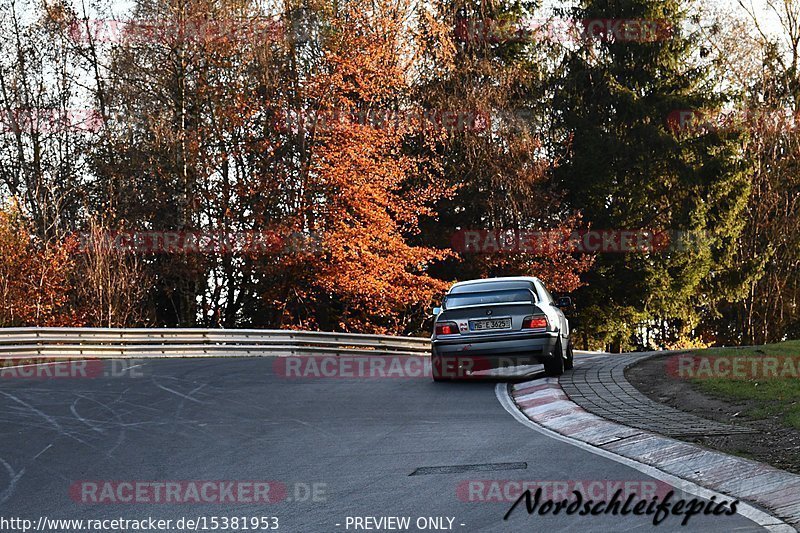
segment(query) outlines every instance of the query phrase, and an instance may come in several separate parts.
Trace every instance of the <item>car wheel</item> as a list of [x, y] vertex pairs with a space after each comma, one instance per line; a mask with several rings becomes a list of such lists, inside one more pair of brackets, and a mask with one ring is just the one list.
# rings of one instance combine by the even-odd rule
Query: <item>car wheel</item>
[[565, 367], [565, 361], [563, 355], [561, 340], [559, 340], [556, 345], [554, 352], [555, 357], [545, 360], [544, 365], [545, 371], [548, 376], [559, 376], [563, 374]]
[[431, 367], [432, 377], [434, 382], [444, 382], [449, 381], [452, 379], [445, 375], [444, 368], [444, 364], [440, 356], [432, 355], [431, 358]]
[[567, 357], [565, 361], [565, 370], [572, 370], [574, 367], [574, 352], [573, 345], [571, 339], [569, 339], [567, 347]]

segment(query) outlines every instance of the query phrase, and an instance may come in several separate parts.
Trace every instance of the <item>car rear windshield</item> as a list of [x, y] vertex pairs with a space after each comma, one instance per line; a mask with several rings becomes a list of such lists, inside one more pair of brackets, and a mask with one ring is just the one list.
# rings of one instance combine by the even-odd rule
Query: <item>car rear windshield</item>
[[518, 280], [505, 280], [501, 281], [483, 281], [472, 283], [463, 284], [452, 288], [449, 294], [460, 294], [487, 291], [497, 291], [515, 289], [533, 289], [533, 285], [530, 281]]
[[534, 296], [530, 290], [526, 289], [509, 289], [511, 290], [488, 291], [447, 295], [444, 300], [443, 305], [444, 309], [454, 309], [471, 306], [510, 303], [534, 303]]

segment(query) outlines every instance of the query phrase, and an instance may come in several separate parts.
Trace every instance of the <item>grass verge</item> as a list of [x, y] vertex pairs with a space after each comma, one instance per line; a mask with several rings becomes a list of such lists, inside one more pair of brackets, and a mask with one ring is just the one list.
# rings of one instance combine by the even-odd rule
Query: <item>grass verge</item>
[[716, 348], [691, 352], [699, 369], [704, 359], [713, 361], [705, 367], [714, 369], [705, 377], [692, 378], [692, 382], [701, 391], [719, 398], [747, 402], [748, 408], [742, 413], [745, 417], [756, 420], [769, 418], [780, 421], [785, 426], [800, 429], [800, 340], [754, 347]]

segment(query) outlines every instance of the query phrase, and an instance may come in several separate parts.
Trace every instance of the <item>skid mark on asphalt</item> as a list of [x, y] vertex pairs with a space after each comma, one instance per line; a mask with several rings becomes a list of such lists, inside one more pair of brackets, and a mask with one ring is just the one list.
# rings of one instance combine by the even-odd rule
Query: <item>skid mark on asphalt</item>
[[80, 421], [86, 425], [94, 431], [100, 433], [105, 433], [105, 430], [95, 425], [91, 422], [80, 415], [77, 411], [76, 405], [82, 397], [77, 397], [73, 402], [70, 408], [71, 413]]
[[117, 439], [114, 445], [105, 452], [106, 456], [111, 457], [113, 453], [124, 441], [126, 437], [126, 428], [123, 424], [122, 418], [116, 410], [110, 406], [90, 396], [80, 394], [73, 403], [70, 411], [83, 422], [90, 426], [93, 430], [102, 434], [107, 432], [98, 426], [93, 425], [92, 422], [104, 423], [101, 421], [89, 420], [79, 416], [75, 407], [78, 401], [82, 399], [95, 404], [110, 413], [114, 420], [112, 428], [118, 430]]
[[66, 431], [62, 425], [53, 417], [47, 414], [21, 399], [15, 396], [2, 391], [0, 391], [0, 395], [3, 395], [24, 408], [23, 412], [27, 411], [43, 419], [54, 429], [61, 435], [75, 440], [87, 446], [94, 448], [92, 445], [70, 432]]
[[[177, 405], [178, 411], [191, 400], [201, 404], [207, 403], [194, 397], [206, 386], [192, 381], [192, 389], [186, 394], [173, 388], [154, 405], [150, 391], [130, 394], [131, 386], [119, 391], [102, 390], [98, 391], [56, 391], [42, 387], [27, 387], [21, 392], [12, 393], [0, 390], [0, 422], [19, 427], [30, 435], [33, 443], [39, 442], [43, 449], [31, 459], [38, 467], [47, 469], [43, 463], [36, 461], [45, 451], [59, 444], [59, 437], [71, 439], [91, 449], [98, 456], [107, 460], [114, 458], [114, 453], [127, 441], [127, 431], [160, 431], [164, 433], [191, 435], [208, 431], [197, 426], [198, 420], [168, 420], [152, 415], [161, 414], [171, 405]], [[47, 436], [48, 431], [55, 433], [57, 438]], [[30, 451], [32, 455], [39, 449]], [[62, 476], [57, 472], [52, 473], [57, 476]]]
[[19, 472], [15, 471], [8, 462], [1, 458], [0, 459], [0, 464], [4, 467], [8, 474], [9, 478], [8, 484], [4, 490], [0, 494], [0, 504], [1, 504], [8, 500], [14, 492], [19, 479], [24, 475], [26, 469], [21, 468]]
[[[207, 386], [207, 383], [202, 383], [198, 385], [196, 381], [183, 379], [170, 376], [163, 376], [158, 379], [154, 377], [150, 380], [155, 387], [168, 393], [180, 399], [175, 408], [173, 419], [175, 424], [180, 424], [186, 422], [182, 417], [187, 400], [200, 405], [206, 405], [210, 402], [198, 399], [195, 395]], [[191, 386], [194, 387], [186, 393], [176, 390], [182, 386], [186, 387]], [[164, 385], [160, 380], [171, 380], [176, 385], [168, 386]], [[207, 398], [212, 399], [214, 395], [210, 394]]]
[[335, 434], [332, 433], [319, 427], [299, 419], [290, 418], [285, 420], [291, 421], [319, 432], [327, 436], [331, 437], [335, 437]]
[[34, 461], [39, 458], [39, 457], [53, 446], [52, 442], [43, 449], [33, 457], [33, 461]]
[[180, 392], [165, 386], [159, 383], [153, 378], [153, 384], [158, 388], [187, 400], [200, 404], [205, 404], [206, 402], [196, 399], [192, 395], [197, 392], [201, 389], [207, 385], [203, 384], [190, 391], [187, 395]]

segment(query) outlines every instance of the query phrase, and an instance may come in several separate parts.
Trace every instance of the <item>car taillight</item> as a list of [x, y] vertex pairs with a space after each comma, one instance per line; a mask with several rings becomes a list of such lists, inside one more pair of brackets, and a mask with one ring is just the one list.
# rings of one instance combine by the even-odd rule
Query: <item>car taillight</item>
[[457, 324], [453, 323], [449, 323], [445, 322], [446, 323], [437, 324], [435, 329], [436, 335], [447, 335], [460, 333], [459, 332]]
[[547, 329], [549, 325], [548, 321], [546, 316], [535, 316], [531, 317], [528, 317], [523, 320], [522, 329]]

